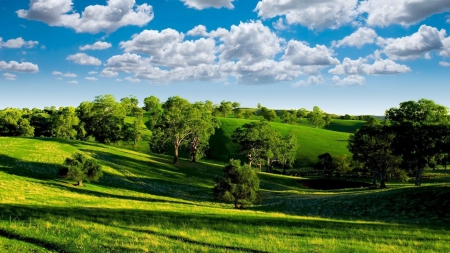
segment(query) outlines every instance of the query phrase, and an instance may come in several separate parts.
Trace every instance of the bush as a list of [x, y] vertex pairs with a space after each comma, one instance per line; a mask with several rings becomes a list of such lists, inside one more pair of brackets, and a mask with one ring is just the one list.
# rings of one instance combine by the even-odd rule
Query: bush
[[75, 180], [78, 182], [76, 186], [82, 186], [82, 181], [84, 180], [89, 182], [92, 181], [98, 181], [99, 178], [103, 176], [103, 174], [101, 170], [101, 166], [97, 164], [96, 160], [90, 159], [86, 156], [80, 153], [76, 153], [71, 157], [66, 159], [63, 167], [59, 170], [58, 175], [62, 178]]

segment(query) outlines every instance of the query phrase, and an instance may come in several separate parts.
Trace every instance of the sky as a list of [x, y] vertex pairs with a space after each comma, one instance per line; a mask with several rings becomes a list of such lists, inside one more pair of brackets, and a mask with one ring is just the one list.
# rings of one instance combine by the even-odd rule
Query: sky
[[316, 106], [329, 113], [359, 115], [383, 115], [386, 109], [398, 106], [401, 102], [426, 98], [450, 108], [450, 0], [198, 0], [16, 0], [0, 2], [0, 109], [8, 107], [23, 108], [54, 106], [77, 106], [83, 101], [92, 101], [98, 95], [112, 94], [118, 99], [134, 94], [142, 103], [144, 98], [153, 95], [164, 101], [169, 97], [178, 95], [192, 102], [209, 100], [219, 104], [222, 100], [240, 102], [242, 107], [256, 107], [258, 103], [272, 109], [311, 109]]

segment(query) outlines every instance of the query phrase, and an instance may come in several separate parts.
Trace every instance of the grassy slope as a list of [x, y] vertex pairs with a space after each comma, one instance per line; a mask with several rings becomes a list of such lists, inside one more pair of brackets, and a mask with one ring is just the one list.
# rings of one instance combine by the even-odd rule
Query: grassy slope
[[[311, 190], [300, 187], [299, 178], [260, 173], [263, 202], [245, 211], [233, 211], [230, 204], [216, 203], [210, 195], [215, 176], [221, 175], [221, 168], [213, 164], [193, 164], [183, 160], [178, 167], [170, 165], [170, 157], [154, 156], [94, 143], [48, 139], [0, 138], [0, 251], [15, 252], [31, 251], [36, 252], [197, 252], [201, 251], [222, 252], [387, 252], [449, 252], [450, 188], [448, 184], [434, 184], [425, 182], [425, 187], [419, 188], [397, 185], [384, 191], [368, 191], [364, 189], [342, 190], [332, 192]], [[77, 151], [81, 151], [97, 159], [104, 166], [105, 176], [97, 183], [86, 183], [86, 187], [79, 188], [72, 186], [71, 182], [55, 178], [56, 171], [65, 158]]]
[[[271, 123], [272, 127], [284, 135], [291, 131], [297, 136], [298, 143], [297, 160], [296, 167], [303, 167], [317, 162], [317, 156], [328, 151], [331, 155], [337, 155], [348, 154], [347, 145], [349, 134], [339, 132], [313, 128], [304, 126], [293, 125], [277, 123]], [[250, 122], [250, 120], [229, 118], [219, 118], [222, 124], [221, 129], [216, 130], [216, 134], [211, 137], [210, 144], [212, 152], [211, 157], [216, 160], [224, 162], [228, 161], [231, 157], [240, 157], [237, 153], [239, 146], [231, 141], [231, 135], [234, 130], [246, 123]]]

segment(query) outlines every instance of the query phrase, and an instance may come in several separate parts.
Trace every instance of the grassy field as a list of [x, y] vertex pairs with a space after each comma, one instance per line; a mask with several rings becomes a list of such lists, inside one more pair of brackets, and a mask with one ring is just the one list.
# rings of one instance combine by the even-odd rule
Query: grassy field
[[[308, 179], [260, 173], [262, 201], [246, 210], [233, 210], [231, 204], [215, 202], [210, 192], [216, 176], [221, 175], [221, 166], [203, 163], [195, 164], [181, 159], [179, 166], [172, 166], [170, 157], [154, 156], [112, 146], [106, 146], [95, 143], [50, 139], [6, 138], [0, 137], [0, 251], [7, 252], [450, 252], [450, 198], [449, 173], [444, 171], [428, 172], [431, 177], [425, 180], [423, 187], [418, 188], [408, 184], [390, 183], [387, 190], [369, 190], [365, 188], [343, 189], [331, 191], [312, 190], [302, 184]], [[73, 182], [58, 179], [55, 174], [63, 160], [75, 152], [82, 152], [96, 159], [103, 167], [105, 176], [97, 183], [85, 183], [85, 187], [75, 187]]]
[[[333, 156], [336, 155], [349, 154], [347, 147], [347, 141], [349, 137], [349, 133], [345, 133], [314, 128], [304, 126], [276, 123], [271, 123], [272, 127], [283, 135], [287, 134], [291, 130], [297, 138], [298, 149], [297, 152], [297, 161], [294, 167], [304, 167], [316, 163], [320, 154], [327, 152]], [[211, 152], [210, 156], [215, 160], [219, 161], [226, 162], [231, 158], [239, 157], [244, 160], [238, 153], [239, 146], [231, 141], [231, 136], [234, 130], [246, 123], [250, 122], [250, 120], [230, 118], [220, 118], [221, 128], [217, 130], [215, 135], [211, 137], [210, 142]]]

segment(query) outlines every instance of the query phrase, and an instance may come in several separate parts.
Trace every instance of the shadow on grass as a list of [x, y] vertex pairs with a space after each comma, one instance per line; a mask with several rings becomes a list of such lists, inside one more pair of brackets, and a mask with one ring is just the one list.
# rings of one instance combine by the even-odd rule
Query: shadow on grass
[[[49, 222], [67, 219], [69, 217], [82, 224], [95, 223], [110, 227], [114, 227], [141, 233], [153, 234], [164, 237], [178, 244], [194, 244], [216, 249], [233, 250], [249, 252], [264, 252], [260, 249], [240, 247], [235, 245], [217, 244], [205, 241], [194, 235], [188, 237], [149, 229], [146, 227], [156, 227], [161, 228], [165, 231], [178, 231], [207, 230], [238, 235], [250, 235], [279, 232], [288, 236], [298, 236], [315, 238], [328, 237], [364, 241], [372, 243], [380, 242], [400, 246], [404, 245], [400, 239], [435, 242], [450, 241], [449, 236], [442, 236], [443, 231], [448, 231], [446, 224], [424, 225], [409, 224], [411, 225], [384, 224], [326, 220], [291, 219], [282, 217], [256, 216], [235, 214], [231, 215], [226, 213], [222, 215], [214, 214], [179, 212], [156, 210], [144, 210], [68, 207], [42, 207], [12, 204], [5, 204], [0, 206], [0, 221], [4, 223], [10, 222], [12, 216], [15, 221], [15, 227], [23, 227], [26, 231], [26, 226], [30, 220], [39, 220], [45, 222]], [[51, 245], [55, 243], [40, 240], [38, 234], [33, 238], [21, 235], [5, 228], [0, 231], [4, 237], [11, 235], [18, 238], [25, 238], [25, 241], [39, 245]], [[69, 241], [76, 240], [76, 238], [65, 238]], [[63, 244], [58, 250], [65, 248]], [[91, 233], [97, 233], [94, 229]], [[419, 231], [420, 236], [416, 236]]]
[[16, 240], [32, 244], [46, 249], [50, 251], [62, 252], [66, 253], [70, 253], [70, 251], [64, 250], [64, 246], [56, 243], [53, 243], [36, 238], [30, 237], [29, 237], [12, 232], [2, 228], [0, 228], [0, 236], [10, 239]]

